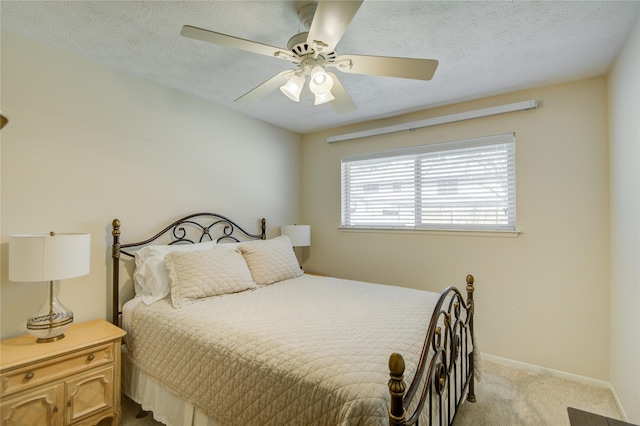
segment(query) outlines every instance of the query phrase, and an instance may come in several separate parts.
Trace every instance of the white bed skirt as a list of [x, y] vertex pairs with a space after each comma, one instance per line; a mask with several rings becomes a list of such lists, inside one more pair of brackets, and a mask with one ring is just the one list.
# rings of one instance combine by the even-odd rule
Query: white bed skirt
[[139, 370], [128, 361], [126, 346], [122, 345], [122, 364], [123, 368], [122, 377], [122, 392], [132, 400], [141, 405], [143, 410], [151, 411], [154, 419], [168, 426], [219, 426], [219, 424], [193, 405], [170, 392], [156, 381]]

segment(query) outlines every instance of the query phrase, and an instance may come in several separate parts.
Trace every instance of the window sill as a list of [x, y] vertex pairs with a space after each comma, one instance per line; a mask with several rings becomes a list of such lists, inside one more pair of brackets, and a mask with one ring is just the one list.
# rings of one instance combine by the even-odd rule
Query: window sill
[[338, 226], [339, 231], [362, 233], [406, 233], [415, 234], [438, 235], [449, 236], [482, 237], [507, 238], [516, 238], [523, 232], [520, 230], [511, 231], [493, 230], [467, 230], [445, 229], [416, 229], [394, 228], [393, 227], [387, 228], [377, 227], [373, 228], [351, 227], [346, 227]]

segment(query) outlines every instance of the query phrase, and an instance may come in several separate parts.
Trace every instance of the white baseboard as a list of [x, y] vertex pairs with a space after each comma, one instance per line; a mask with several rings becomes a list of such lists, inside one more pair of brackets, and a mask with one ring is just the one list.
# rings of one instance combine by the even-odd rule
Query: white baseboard
[[614, 388], [610, 385], [610, 389], [612, 393], [617, 406], [620, 411], [621, 414], [624, 421], [629, 422], [629, 419], [617, 395]]
[[617, 406], [621, 413], [624, 421], [628, 421], [628, 418], [624, 409], [611, 383], [605, 381], [561, 371], [509, 359], [484, 353], [481, 353], [481, 359], [500, 364], [518, 368], [533, 372], [539, 374], [562, 378], [570, 380], [587, 385], [609, 389], [613, 396]]

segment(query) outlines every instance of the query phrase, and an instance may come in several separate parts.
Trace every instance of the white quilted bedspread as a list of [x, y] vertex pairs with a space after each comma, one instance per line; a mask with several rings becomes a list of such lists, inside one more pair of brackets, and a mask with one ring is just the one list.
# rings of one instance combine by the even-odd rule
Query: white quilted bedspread
[[393, 351], [404, 355], [406, 365], [405, 380], [413, 376], [433, 308], [437, 301], [439, 294], [403, 288], [305, 275], [300, 277], [242, 293], [213, 297], [175, 310], [167, 298], [149, 306], [138, 303], [126, 320], [128, 331], [127, 342], [130, 359], [137, 367], [204, 411], [221, 425], [388, 425], [388, 358]]

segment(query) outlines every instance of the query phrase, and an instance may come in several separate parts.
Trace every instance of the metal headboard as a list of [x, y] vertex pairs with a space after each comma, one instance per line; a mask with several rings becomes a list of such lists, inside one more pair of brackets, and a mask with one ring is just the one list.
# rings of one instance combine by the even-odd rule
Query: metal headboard
[[260, 223], [261, 232], [257, 234], [252, 234], [224, 216], [214, 213], [195, 213], [178, 219], [150, 238], [139, 242], [120, 244], [120, 229], [121, 223], [117, 218], [112, 221], [112, 229], [113, 243], [112, 247], [113, 275], [112, 323], [118, 326], [121, 313], [119, 295], [120, 287], [119, 280], [120, 254], [132, 258], [135, 252], [125, 249], [138, 249], [155, 241], [166, 235], [170, 238], [168, 245], [179, 244], [192, 244], [207, 241], [225, 242], [223, 241], [237, 242], [254, 239], [266, 239], [266, 218], [261, 218]]

